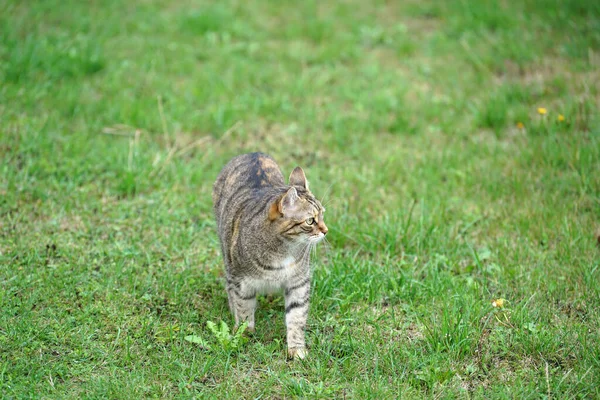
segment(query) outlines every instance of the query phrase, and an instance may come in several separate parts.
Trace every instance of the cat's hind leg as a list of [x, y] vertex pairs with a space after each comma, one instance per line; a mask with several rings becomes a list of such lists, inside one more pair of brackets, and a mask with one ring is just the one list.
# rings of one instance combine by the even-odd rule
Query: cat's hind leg
[[235, 319], [235, 326], [236, 330], [241, 323], [246, 322], [248, 323], [247, 329], [251, 332], [254, 332], [255, 328], [255, 323], [254, 316], [257, 303], [256, 294], [255, 290], [239, 282], [228, 282], [227, 289], [230, 310], [232, 311]]

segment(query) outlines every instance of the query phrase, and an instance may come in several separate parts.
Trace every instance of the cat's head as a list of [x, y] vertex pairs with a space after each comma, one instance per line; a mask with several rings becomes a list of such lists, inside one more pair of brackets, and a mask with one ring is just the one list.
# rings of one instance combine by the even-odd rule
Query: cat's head
[[279, 234], [290, 241], [297, 242], [315, 243], [323, 239], [327, 233], [328, 229], [324, 222], [323, 214], [325, 209], [309, 190], [307, 181], [304, 172], [300, 167], [296, 167], [291, 173], [289, 181], [290, 186], [284, 194], [271, 205], [269, 212], [269, 219], [274, 223]]

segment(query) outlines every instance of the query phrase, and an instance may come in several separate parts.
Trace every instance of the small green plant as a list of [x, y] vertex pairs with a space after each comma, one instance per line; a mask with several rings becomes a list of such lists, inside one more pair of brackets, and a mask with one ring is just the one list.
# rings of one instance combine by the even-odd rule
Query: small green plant
[[208, 328], [224, 350], [228, 352], [237, 350], [248, 340], [243, 335], [247, 327], [247, 323], [245, 322], [239, 326], [237, 330], [232, 334], [229, 327], [225, 321], [221, 321], [219, 327], [212, 321], [207, 321], [207, 326]]
[[196, 335], [188, 335], [183, 338], [187, 341], [198, 345], [202, 347], [203, 348], [210, 350], [211, 348], [207, 342], [200, 336]]

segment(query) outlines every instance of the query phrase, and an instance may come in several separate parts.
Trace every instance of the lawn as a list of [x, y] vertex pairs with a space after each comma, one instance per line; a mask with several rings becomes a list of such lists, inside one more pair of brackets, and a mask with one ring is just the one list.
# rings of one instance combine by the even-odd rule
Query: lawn
[[[397, 1], [117, 1], [0, 0], [0, 393], [3, 398], [412, 398], [600, 398], [600, 2], [575, 0]], [[260, 297], [255, 334], [228, 334], [216, 329], [233, 326], [224, 288], [223, 266], [212, 213], [211, 188], [218, 172], [233, 155], [258, 150], [274, 156], [287, 176], [296, 165], [304, 167], [314, 193], [326, 203], [329, 245], [321, 246], [313, 258], [313, 294], [307, 331], [309, 358], [287, 362], [282, 296]]]

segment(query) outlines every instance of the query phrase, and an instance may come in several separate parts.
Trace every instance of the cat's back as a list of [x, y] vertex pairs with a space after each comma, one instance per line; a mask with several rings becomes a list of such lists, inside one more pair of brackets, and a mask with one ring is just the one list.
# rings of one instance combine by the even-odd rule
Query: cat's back
[[218, 216], [226, 203], [230, 203], [236, 198], [240, 199], [248, 196], [262, 189], [272, 187], [285, 186], [284, 178], [275, 160], [264, 153], [256, 152], [237, 156], [230, 160], [220, 172], [213, 186], [213, 193], [212, 193], [214, 208]]

